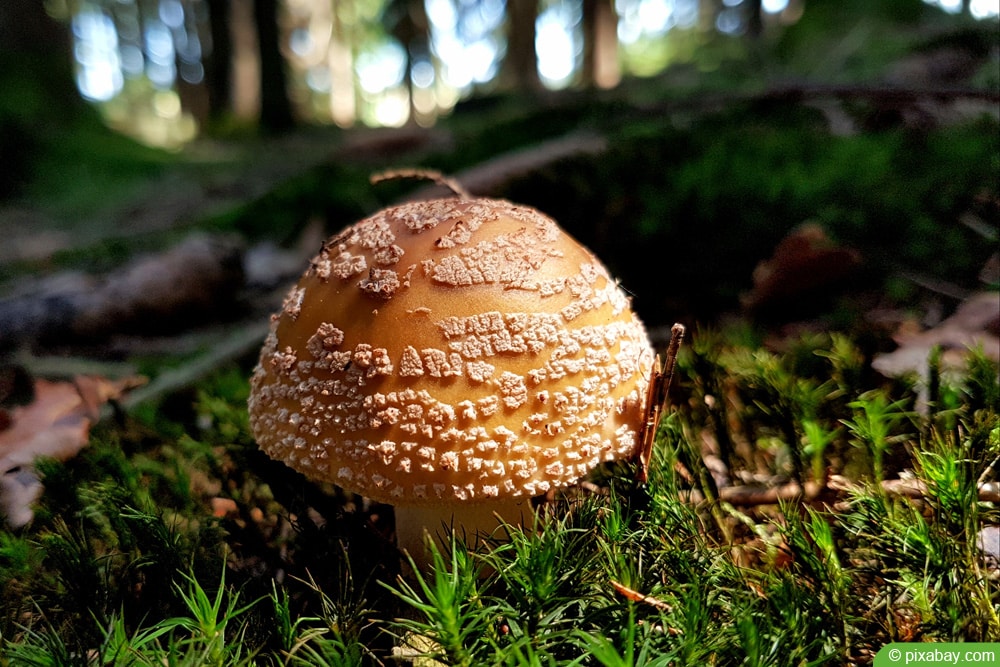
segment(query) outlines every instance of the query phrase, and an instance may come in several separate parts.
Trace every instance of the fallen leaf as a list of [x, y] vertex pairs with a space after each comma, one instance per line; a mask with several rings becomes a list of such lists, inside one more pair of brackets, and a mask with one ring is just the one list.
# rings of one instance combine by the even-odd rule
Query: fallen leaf
[[972, 295], [965, 300], [952, 315], [935, 327], [919, 333], [904, 333], [896, 338], [900, 345], [894, 352], [877, 355], [872, 363], [873, 368], [888, 377], [897, 377], [912, 373], [925, 376], [928, 369], [928, 359], [934, 347], [940, 347], [943, 352], [942, 365], [946, 368], [957, 368], [963, 366], [969, 349], [981, 344], [986, 355], [995, 360], [1000, 360], [1000, 338], [997, 333], [1000, 322], [1000, 296], [995, 292], [980, 292]]
[[836, 289], [854, 276], [862, 260], [857, 250], [838, 246], [828, 237], [824, 229], [816, 223], [805, 223], [788, 234], [775, 248], [771, 257], [757, 265], [753, 272], [753, 289], [741, 298], [741, 304], [748, 310], [757, 313], [779, 311], [815, 301], [816, 297]]
[[34, 462], [41, 457], [66, 460], [74, 456], [88, 443], [90, 426], [99, 418], [100, 406], [140, 383], [134, 378], [115, 381], [93, 376], [81, 376], [70, 382], [55, 382], [39, 379], [34, 381], [34, 400], [29, 404], [15, 407], [7, 412], [8, 426], [0, 432], [0, 511], [11, 526], [18, 527], [28, 522], [32, 516], [30, 506], [41, 492], [41, 486], [32, 468]]
[[210, 499], [210, 503], [213, 516], [219, 518], [223, 518], [227, 516], [238, 514], [238, 505], [233, 499], [216, 496]]
[[86, 444], [92, 417], [77, 387], [73, 383], [36, 380], [35, 385], [36, 398], [30, 405], [17, 407], [10, 412], [11, 426], [0, 434], [0, 471], [4, 472], [20, 466], [29, 464], [41, 456], [63, 459], [71, 457]]

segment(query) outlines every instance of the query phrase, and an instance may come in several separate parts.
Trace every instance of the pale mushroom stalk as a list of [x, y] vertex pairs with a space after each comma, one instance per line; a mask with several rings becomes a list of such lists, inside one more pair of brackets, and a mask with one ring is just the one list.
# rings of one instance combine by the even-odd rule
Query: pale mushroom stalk
[[327, 241], [274, 317], [251, 382], [250, 425], [263, 451], [316, 480], [328, 482], [395, 507], [400, 545], [420, 562], [423, 531], [438, 532], [443, 523], [470, 534], [494, 532], [497, 512], [509, 523], [530, 522], [531, 498], [574, 483], [604, 461], [635, 456], [646, 417], [646, 399], [654, 355], [644, 328], [623, 291], [596, 257], [547, 217], [533, 209], [494, 199], [449, 198], [403, 204], [380, 211]]
[[473, 504], [459, 508], [440, 506], [402, 506], [394, 507], [397, 546], [400, 552], [408, 555], [419, 565], [427, 561], [426, 542], [428, 538], [435, 540], [439, 549], [450, 531], [454, 530], [473, 549], [489, 538], [500, 540], [504, 538], [502, 523], [512, 527], [532, 525], [534, 514], [530, 499], [509, 499], [501, 502], [485, 504]]

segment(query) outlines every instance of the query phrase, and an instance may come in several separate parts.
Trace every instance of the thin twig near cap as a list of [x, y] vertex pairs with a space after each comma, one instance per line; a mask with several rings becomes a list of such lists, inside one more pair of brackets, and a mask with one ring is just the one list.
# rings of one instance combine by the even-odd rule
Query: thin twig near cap
[[455, 179], [444, 175], [440, 172], [435, 170], [418, 168], [404, 168], [400, 169], [391, 169], [370, 175], [370, 181], [373, 185], [385, 181], [406, 178], [429, 180], [449, 189], [455, 194], [464, 199], [470, 199], [474, 196], [468, 191]]
[[[610, 583], [617, 593], [634, 602], [648, 604], [662, 612], [666, 613], [670, 613], [674, 610], [672, 606], [652, 596], [646, 595], [640, 592], [625, 586], [617, 581], [612, 580]], [[677, 628], [669, 626], [655, 625], [653, 629], [661, 632], [665, 632], [672, 636], [678, 636], [682, 634], [681, 630]]]
[[637, 482], [646, 483], [656, 432], [662, 415], [666, 410], [668, 399], [668, 390], [672, 380], [677, 356], [686, 328], [680, 324], [674, 324], [671, 329], [671, 336], [666, 353], [666, 357], [662, 364], [659, 355], [655, 359], [647, 392], [645, 407], [645, 418], [639, 440], [638, 459], [640, 465], [637, 475]]
[[654, 597], [643, 594], [616, 581], [613, 580], [609, 581], [617, 593], [634, 602], [639, 602], [648, 604], [664, 612], [670, 612], [674, 609], [670, 605]]

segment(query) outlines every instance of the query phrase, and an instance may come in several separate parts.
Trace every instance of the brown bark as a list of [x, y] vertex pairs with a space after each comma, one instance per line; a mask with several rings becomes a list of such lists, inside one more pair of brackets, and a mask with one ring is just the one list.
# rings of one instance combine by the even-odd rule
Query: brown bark
[[160, 254], [139, 258], [115, 272], [101, 278], [72, 274], [56, 275], [25, 294], [0, 301], [0, 349], [35, 341], [58, 345], [104, 340], [115, 334], [130, 333], [169, 334], [199, 323], [214, 321], [231, 313], [238, 303], [237, 296], [244, 283], [241, 247], [228, 239], [194, 236]]
[[43, 2], [36, 0], [3, 0], [0, 4], [0, 53], [30, 53], [48, 58], [53, 57], [70, 64], [71, 47], [69, 33], [66, 26], [51, 18], [47, 13]]
[[278, 0], [254, 0], [254, 14], [256, 23], [260, 56], [261, 103], [259, 123], [262, 129], [268, 132], [279, 132], [287, 130], [295, 126], [291, 102], [289, 98], [285, 68], [285, 60], [280, 47], [280, 32], [278, 24]]
[[74, 85], [71, 32], [68, 25], [49, 16], [41, 0], [0, 0], [0, 88], [10, 91], [11, 81], [20, 82], [28, 80], [45, 94], [46, 113], [56, 115], [73, 114], [85, 107]]
[[701, 32], [710, 33], [715, 30], [715, 25], [721, 4], [720, 0], [698, 0], [698, 27]]
[[244, 121], [252, 121], [259, 117], [261, 92], [260, 59], [253, 8], [253, 0], [231, 0], [229, 8], [229, 33], [232, 48], [228, 66], [230, 70], [231, 80], [229, 104], [234, 115]]
[[232, 111], [232, 89], [233, 81], [232, 70], [233, 42], [230, 31], [230, 0], [206, 0], [209, 12], [211, 43], [211, 50], [205, 60], [205, 81], [208, 94], [209, 117], [217, 120]]
[[538, 0], [508, 0], [507, 47], [499, 79], [502, 86], [507, 89], [532, 91], [541, 89], [541, 82], [538, 74], [535, 44], [536, 33], [535, 24], [538, 14]]
[[763, 31], [762, 0], [749, 0], [745, 3], [748, 14], [746, 18], [747, 22], [747, 35], [753, 39], [760, 37]]
[[617, 14], [612, 0], [582, 0], [584, 41], [582, 76], [584, 85], [602, 88], [611, 88], [619, 83], [621, 75], [618, 59]]
[[398, 2], [390, 3], [386, 22], [393, 35], [404, 48], [406, 54], [405, 81], [410, 105], [409, 122], [415, 123], [419, 115], [414, 100], [414, 89], [412, 73], [414, 63], [421, 59], [430, 59], [430, 23], [423, 0], [399, 0]]
[[75, 87], [72, 65], [72, 49], [69, 26], [48, 16], [41, 0], [0, 0], [0, 91], [4, 104], [0, 105], [0, 154], [4, 162], [0, 170], [0, 199], [17, 194], [30, 179], [33, 159], [39, 138], [54, 134], [62, 127], [90, 113]]

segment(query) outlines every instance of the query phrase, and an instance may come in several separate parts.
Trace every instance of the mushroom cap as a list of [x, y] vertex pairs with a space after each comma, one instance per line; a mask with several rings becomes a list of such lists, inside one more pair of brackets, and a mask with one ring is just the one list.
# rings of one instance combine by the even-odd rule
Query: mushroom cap
[[401, 505], [429, 505], [533, 496], [573, 483], [601, 462], [634, 455], [645, 412], [645, 394], [654, 356], [643, 325], [631, 309], [629, 300], [597, 258], [539, 211], [500, 200], [452, 198], [401, 204], [381, 211], [329, 239], [272, 319], [272, 325], [251, 380], [250, 425], [263, 451], [315, 480], [330, 482], [378, 501]]

